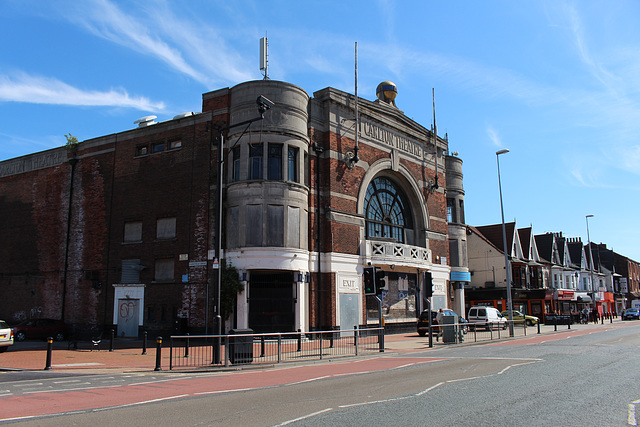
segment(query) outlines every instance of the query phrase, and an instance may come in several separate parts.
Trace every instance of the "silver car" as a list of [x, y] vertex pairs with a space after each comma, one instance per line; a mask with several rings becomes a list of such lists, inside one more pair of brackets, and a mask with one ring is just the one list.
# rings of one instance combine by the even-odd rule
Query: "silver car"
[[9, 346], [13, 345], [14, 341], [12, 329], [8, 326], [6, 322], [0, 319], [0, 352], [5, 352]]

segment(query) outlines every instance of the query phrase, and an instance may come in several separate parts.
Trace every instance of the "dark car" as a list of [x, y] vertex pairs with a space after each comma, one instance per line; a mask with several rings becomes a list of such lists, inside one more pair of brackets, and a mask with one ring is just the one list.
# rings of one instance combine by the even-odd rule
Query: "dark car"
[[[428, 316], [429, 310], [424, 310], [420, 315], [418, 319], [417, 326], [417, 331], [420, 336], [425, 336], [428, 332]], [[437, 311], [431, 311], [431, 316], [432, 334], [436, 334], [439, 332], [438, 323], [436, 319], [437, 315]], [[443, 309], [443, 315], [453, 315], [458, 316], [458, 321], [460, 324], [464, 324], [468, 323], [466, 319], [460, 316], [452, 310], [448, 309]], [[462, 327], [463, 334], [467, 332], [468, 326], [464, 325]]]
[[51, 319], [32, 319], [20, 323], [12, 327], [14, 337], [16, 341], [23, 341], [26, 339], [45, 339], [51, 336], [55, 341], [60, 341], [64, 340], [67, 334], [67, 327], [63, 321]]
[[631, 320], [635, 319], [636, 320], [640, 320], [640, 308], [629, 308], [624, 311], [622, 318], [624, 320]]

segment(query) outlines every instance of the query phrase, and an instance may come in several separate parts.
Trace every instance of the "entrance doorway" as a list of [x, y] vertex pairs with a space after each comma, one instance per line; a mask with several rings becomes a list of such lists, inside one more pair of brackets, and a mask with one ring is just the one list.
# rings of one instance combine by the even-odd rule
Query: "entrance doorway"
[[118, 335], [122, 337], [138, 337], [138, 324], [140, 300], [136, 299], [118, 299]]
[[294, 281], [293, 272], [252, 272], [250, 274], [249, 301], [249, 327], [257, 332], [294, 332], [295, 312]]

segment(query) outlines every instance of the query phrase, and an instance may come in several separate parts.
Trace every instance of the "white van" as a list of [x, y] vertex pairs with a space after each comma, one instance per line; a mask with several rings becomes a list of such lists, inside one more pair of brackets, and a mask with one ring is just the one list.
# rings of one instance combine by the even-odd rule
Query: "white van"
[[497, 328], [507, 329], [507, 321], [495, 307], [475, 306], [469, 309], [467, 320], [471, 323], [476, 323], [478, 327], [485, 327], [487, 330]]

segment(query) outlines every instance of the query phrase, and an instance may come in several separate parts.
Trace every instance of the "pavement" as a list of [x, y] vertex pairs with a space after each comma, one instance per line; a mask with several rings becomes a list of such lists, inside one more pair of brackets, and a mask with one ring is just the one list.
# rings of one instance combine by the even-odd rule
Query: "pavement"
[[[66, 342], [53, 342], [51, 354], [51, 370], [59, 372], [94, 374], [105, 373], [154, 372], [156, 365], [156, 341], [147, 340], [146, 354], [143, 354], [143, 341], [129, 340], [115, 338], [112, 352], [108, 340], [102, 342], [99, 348], [94, 348], [91, 342], [79, 344], [76, 350]], [[17, 342], [5, 352], [0, 354], [0, 371], [46, 370], [47, 364], [47, 341], [29, 341], [27, 342]], [[419, 337], [415, 331], [385, 335], [385, 353], [401, 353], [430, 350], [428, 337]], [[606, 329], [634, 324], [634, 322], [623, 322], [617, 318], [612, 322], [606, 320], [603, 324], [571, 325], [571, 330], [595, 329]], [[556, 334], [568, 331], [567, 325], [558, 325], [557, 329], [548, 325], [541, 325], [540, 334]], [[164, 372], [168, 372], [169, 360], [169, 348], [163, 347], [161, 353], [161, 367]], [[502, 332], [500, 341], [527, 338], [519, 331], [514, 338], [509, 338], [508, 333]], [[463, 343], [454, 345], [474, 345], [474, 335], [470, 332]], [[451, 345], [436, 341], [434, 337], [433, 344], [435, 349]], [[537, 327], [529, 327], [527, 337], [537, 335]], [[485, 339], [477, 341], [488, 343]]]

